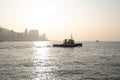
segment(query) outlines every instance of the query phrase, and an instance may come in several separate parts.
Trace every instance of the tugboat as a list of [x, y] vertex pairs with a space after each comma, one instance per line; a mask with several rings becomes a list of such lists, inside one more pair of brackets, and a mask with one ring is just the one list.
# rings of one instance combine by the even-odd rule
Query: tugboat
[[72, 33], [71, 35], [71, 39], [67, 39], [69, 40], [65, 39], [63, 43], [64, 44], [53, 44], [53, 47], [82, 47], [82, 43], [75, 43], [72, 37]]

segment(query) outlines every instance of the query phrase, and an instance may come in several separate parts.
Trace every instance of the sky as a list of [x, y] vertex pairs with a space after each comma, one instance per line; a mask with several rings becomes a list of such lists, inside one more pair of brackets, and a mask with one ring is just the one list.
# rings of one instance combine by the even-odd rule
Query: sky
[[73, 38], [78, 41], [93, 41], [97, 40], [106, 41], [120, 41], [120, 0], [0, 0], [0, 26], [4, 28], [5, 28], [19, 32], [24, 32], [25, 28], [29, 29], [27, 30], [34, 29], [38, 29], [40, 34], [45, 33], [50, 40], [58, 40], [60, 41], [65, 39], [66, 38], [70, 38], [71, 33], [73, 34]]

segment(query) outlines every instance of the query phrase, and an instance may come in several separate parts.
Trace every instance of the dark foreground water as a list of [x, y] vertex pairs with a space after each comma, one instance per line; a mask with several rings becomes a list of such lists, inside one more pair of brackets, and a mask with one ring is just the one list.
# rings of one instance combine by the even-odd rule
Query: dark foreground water
[[57, 48], [50, 46], [54, 43], [52, 42], [0, 42], [0, 80], [120, 80], [120, 42], [83, 42], [83, 47], [69, 48]]

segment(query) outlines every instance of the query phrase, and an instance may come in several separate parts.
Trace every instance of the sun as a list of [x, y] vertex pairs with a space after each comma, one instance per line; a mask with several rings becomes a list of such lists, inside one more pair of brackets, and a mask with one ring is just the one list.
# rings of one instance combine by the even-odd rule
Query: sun
[[26, 16], [25, 17], [30, 25], [31, 27], [32, 25], [32, 28], [40, 29], [41, 31], [45, 31], [52, 28], [49, 27], [52, 26], [53, 22], [54, 23], [56, 16], [56, 10], [54, 6], [52, 4], [44, 2], [40, 3], [42, 2], [37, 2], [39, 3], [34, 4], [31, 6], [29, 7], [31, 8], [28, 8], [25, 14]]

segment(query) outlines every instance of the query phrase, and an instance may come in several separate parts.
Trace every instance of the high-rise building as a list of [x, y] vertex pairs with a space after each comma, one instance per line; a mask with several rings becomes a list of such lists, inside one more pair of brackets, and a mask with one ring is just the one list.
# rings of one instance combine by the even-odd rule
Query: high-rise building
[[28, 35], [28, 32], [26, 27], [24, 34], [27, 35]]
[[37, 30], [30, 30], [29, 33], [29, 39], [32, 40], [38, 40], [39, 36], [39, 31]]

